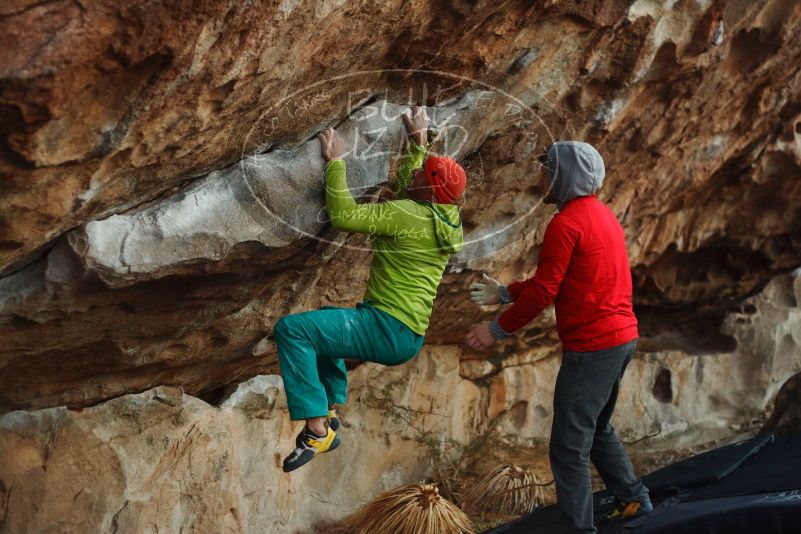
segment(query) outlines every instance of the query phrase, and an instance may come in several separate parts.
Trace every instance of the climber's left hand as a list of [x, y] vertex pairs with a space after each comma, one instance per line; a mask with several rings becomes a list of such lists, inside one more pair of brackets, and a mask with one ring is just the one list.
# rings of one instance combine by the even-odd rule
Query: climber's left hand
[[465, 345], [474, 350], [480, 351], [494, 344], [497, 341], [490, 331], [489, 327], [490, 323], [486, 321], [485, 322], [477, 323], [469, 333], [465, 337], [463, 341]]
[[323, 131], [318, 135], [321, 145], [321, 149], [322, 155], [326, 161], [342, 159], [345, 149], [344, 141], [334, 128], [329, 128]]
[[426, 112], [426, 108], [421, 106], [415, 106], [405, 111], [402, 115], [402, 119], [406, 128], [408, 135], [412, 137], [417, 145], [422, 146], [428, 142], [428, 136], [429, 118]]

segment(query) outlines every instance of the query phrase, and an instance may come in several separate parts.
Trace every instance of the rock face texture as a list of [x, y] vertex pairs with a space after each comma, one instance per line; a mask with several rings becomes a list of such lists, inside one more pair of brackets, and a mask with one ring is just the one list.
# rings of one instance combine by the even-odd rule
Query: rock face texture
[[[633, 438], [658, 432], [649, 447], [688, 445], [739, 431], [768, 416], [776, 428], [792, 428], [801, 364], [798, 275], [789, 274], [801, 264], [801, 6], [798, 0], [663, 0], [460, 2], [188, 2], [15, 0], [0, 7], [0, 413], [5, 412], [0, 440], [0, 523], [6, 531], [71, 530], [81, 516], [97, 528], [138, 531], [150, 522], [171, 531], [182, 525], [217, 531], [260, 531], [259, 525], [297, 529], [345, 510], [381, 489], [422, 476], [427, 468], [402, 439], [380, 453], [353, 447], [328, 460], [333, 474], [358, 455], [367, 455], [382, 479], [336, 480], [353, 494], [303, 496], [275, 472], [273, 453], [292, 436], [276, 388], [278, 371], [271, 331], [279, 316], [323, 305], [351, 305], [361, 298], [370, 259], [368, 238], [332, 231], [325, 218], [317, 131], [336, 124], [348, 143], [349, 184], [357, 194], [382, 198], [404, 143], [399, 113], [410, 103], [426, 105], [435, 125], [433, 150], [462, 159], [470, 180], [462, 211], [467, 243], [444, 277], [420, 361], [400, 370], [355, 369], [354, 388], [384, 390], [403, 377], [404, 404], [447, 415], [447, 437], [467, 442], [496, 419], [506, 440], [546, 438], [559, 347], [549, 312], [487, 356], [464, 352], [456, 345], [471, 324], [498, 311], [476, 308], [466, 299], [467, 286], [486, 270], [505, 282], [530, 276], [552, 207], [541, 204], [536, 157], [554, 139], [577, 138], [596, 144], [606, 160], [607, 178], [599, 197], [615, 211], [627, 232], [641, 334], [640, 351], [629, 372], [617, 425]], [[379, 410], [356, 394], [350, 421], [361, 432], [380, 425]], [[81, 505], [70, 512], [54, 492], [46, 509], [32, 507], [53, 486]], [[433, 390], [446, 384], [459, 390], [453, 399]], [[318, 510], [319, 516], [296, 517], [300, 508]], [[262, 392], [230, 396], [237, 386]], [[273, 497], [255, 495], [264, 487], [277, 488]], [[88, 440], [97, 445], [97, 455], [81, 449]], [[155, 512], [149, 502], [170, 502]]]
[[[406, 366], [391, 368], [366, 363], [351, 373], [350, 403], [342, 411], [342, 446], [316, 460], [314, 468], [285, 475], [279, 465], [299, 426], [289, 422], [280, 376], [260, 376], [243, 383], [215, 406], [166, 386], [120, 397], [79, 411], [62, 408], [10, 412], [0, 418], [0, 516], [4, 532], [106, 532], [176, 531], [229, 532], [292, 532], [341, 517], [378, 492], [426, 476], [438, 450], [451, 461], [459, 451], [446, 443], [475, 444], [494, 427], [498, 442], [516, 447], [548, 438], [552, 416], [550, 402], [559, 361], [557, 352], [528, 351], [481, 369], [470, 363], [456, 346], [427, 347]], [[699, 354], [671, 351], [649, 354], [634, 360], [623, 383], [614, 422], [621, 437], [630, 441], [655, 434], [636, 451], [674, 449], [743, 433], [764, 419], [778, 388], [801, 369], [798, 353], [801, 343], [801, 276], [786, 275], [773, 280], [761, 294], [744, 302], [744, 310], [727, 316], [724, 328], [739, 342], [735, 353]]]
[[[280, 315], [325, 303], [347, 305], [361, 297], [369, 248], [363, 237], [338, 235], [325, 225], [315, 132], [325, 125], [340, 124], [351, 145], [351, 184], [358, 193], [385, 180], [403, 143], [398, 113], [406, 102], [428, 103], [441, 134], [435, 149], [462, 158], [472, 177], [463, 212], [469, 243], [443, 284], [428, 343], [453, 343], [482, 313], [462, 298], [473, 273], [484, 269], [511, 280], [531, 274], [540, 237], [553, 208], [541, 205], [533, 156], [555, 138], [576, 137], [595, 143], [606, 157], [609, 178], [601, 195], [619, 215], [628, 234], [645, 347], [732, 351], [731, 338], [719, 332], [723, 315], [775, 276], [801, 264], [801, 146], [797, 31], [801, 14], [798, 2], [635, 2], [593, 3], [554, 2], [402, 7], [383, 4], [249, 6], [216, 2], [200, 11], [178, 4], [162, 11], [136, 3], [74, 5], [16, 3], [3, 12], [1, 36], [8, 41], [0, 86], [3, 126], [0, 277], [0, 367], [4, 381], [0, 402], [6, 409], [86, 404], [168, 383], [199, 394], [276, 368], [270, 353], [255, 349]], [[41, 37], [18, 38], [22, 27], [36, 27]]]
[[[286, 247], [304, 237], [315, 237], [323, 231], [327, 218], [321, 179], [324, 171], [319, 142], [315, 138], [294, 150], [278, 150], [246, 157], [226, 169], [210, 173], [165, 202], [158, 203], [129, 215], [115, 215], [99, 221], [92, 221], [68, 236], [73, 249], [80, 250], [82, 262], [90, 272], [95, 272], [109, 287], [119, 287], [147, 280], [158, 279], [177, 272], [193, 272], [198, 265], [216, 263], [225, 258], [233, 246], [247, 242], [257, 243], [267, 248]], [[339, 132], [354, 148], [347, 157], [350, 187], [360, 193], [385, 182], [393, 161], [402, 151], [405, 128], [398, 119], [406, 107], [382, 100], [358, 109], [339, 128]], [[441, 122], [445, 128], [458, 131], [446, 139], [456, 148], [466, 148], [468, 139], [460, 132], [477, 131], [491, 106], [502, 110], [502, 97], [472, 91], [451, 105], [429, 109], [434, 130]], [[481, 114], [475, 103], [482, 99]]]
[[[387, 400], [374, 391], [370, 383], [395, 384], [393, 401], [410, 409], [429, 409], [429, 402], [441, 407], [458, 398], [463, 409], [444, 418], [432, 416], [424, 422], [451, 437], [465, 441], [474, 429], [470, 423], [479, 407], [478, 387], [460, 378], [458, 353], [450, 350], [440, 354], [427, 351], [408, 369], [364, 365], [353, 373], [353, 411], [345, 414], [343, 433], [351, 436], [347, 447], [318, 459], [321, 468], [285, 474], [279, 469], [287, 444], [292, 442], [298, 426], [289, 422], [280, 376], [261, 376], [244, 383], [217, 408], [174, 388], [155, 388], [144, 393], [124, 396], [78, 412], [56, 407], [33, 412], [10, 412], [0, 418], [0, 478], [4, 483], [2, 526], [4, 532], [106, 532], [176, 531], [221, 532], [294, 532], [316, 522], [337, 518], [380, 490], [425, 476], [427, 464], [418, 460], [426, 451], [407, 424], [392, 421], [381, 408]], [[386, 447], [372, 447], [380, 438], [387, 438]], [[330, 482], [320, 486], [321, 476]]]

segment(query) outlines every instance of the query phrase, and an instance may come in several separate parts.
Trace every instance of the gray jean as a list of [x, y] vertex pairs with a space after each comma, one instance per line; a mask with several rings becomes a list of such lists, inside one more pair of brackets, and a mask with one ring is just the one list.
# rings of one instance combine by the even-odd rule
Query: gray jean
[[593, 502], [589, 461], [593, 463], [608, 489], [618, 498], [629, 501], [648, 499], [648, 490], [634, 472], [632, 464], [610, 422], [617, 398], [621, 379], [635, 352], [637, 340], [607, 349], [589, 352], [577, 352], [565, 351], [556, 382], [553, 406], [554, 414], [549, 451], [551, 468], [554, 476], [558, 505], [566, 532], [597, 533], [593, 520]]

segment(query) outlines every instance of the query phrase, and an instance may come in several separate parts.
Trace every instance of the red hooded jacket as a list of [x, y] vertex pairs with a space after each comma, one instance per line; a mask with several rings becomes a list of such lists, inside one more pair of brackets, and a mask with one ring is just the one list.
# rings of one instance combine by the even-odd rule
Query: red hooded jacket
[[546, 229], [535, 275], [527, 280], [510, 284], [508, 291], [514, 303], [498, 319], [498, 325], [508, 334], [528, 324], [549, 305], [555, 303], [558, 333], [563, 345], [563, 350], [584, 352], [604, 349], [628, 342], [638, 337], [637, 320], [632, 309], [632, 282], [623, 229], [612, 211], [593, 195], [571, 199], [553, 218]]

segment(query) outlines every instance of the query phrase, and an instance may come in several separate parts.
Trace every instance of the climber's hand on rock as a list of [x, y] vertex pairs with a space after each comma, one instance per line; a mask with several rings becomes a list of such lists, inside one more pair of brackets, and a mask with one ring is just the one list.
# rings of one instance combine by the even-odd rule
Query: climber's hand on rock
[[501, 302], [500, 289], [503, 286], [498, 281], [490, 277], [485, 272], [483, 275], [483, 283], [475, 282], [470, 286], [470, 297], [472, 301], [481, 306], [497, 304]]
[[490, 331], [489, 327], [490, 323], [486, 321], [476, 324], [473, 328], [465, 337], [463, 341], [465, 345], [474, 350], [481, 351], [494, 344], [496, 340]]
[[408, 134], [412, 137], [416, 144], [421, 146], [427, 143], [428, 139], [428, 130], [429, 120], [425, 108], [421, 106], [414, 106], [402, 114], [402, 118]]
[[344, 141], [334, 128], [329, 128], [319, 133], [319, 138], [321, 145], [321, 149], [322, 155], [326, 161], [342, 159], [345, 149]]

